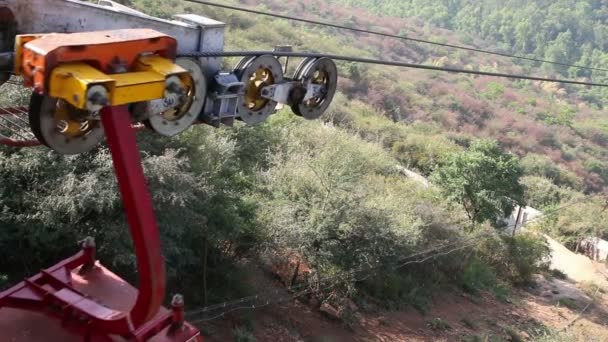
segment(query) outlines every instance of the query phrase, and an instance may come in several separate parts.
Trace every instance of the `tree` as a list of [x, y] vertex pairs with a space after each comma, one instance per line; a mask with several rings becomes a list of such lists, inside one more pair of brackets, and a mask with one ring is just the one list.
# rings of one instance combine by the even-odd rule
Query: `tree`
[[524, 189], [519, 181], [522, 176], [523, 172], [518, 160], [515, 156], [503, 152], [496, 141], [490, 140], [475, 140], [467, 151], [455, 153], [448, 156], [443, 166], [438, 169], [432, 176], [434, 182], [442, 187], [445, 194], [452, 201], [462, 205], [472, 223], [481, 223], [488, 221], [496, 224], [500, 218], [511, 215], [516, 205], [524, 205]]

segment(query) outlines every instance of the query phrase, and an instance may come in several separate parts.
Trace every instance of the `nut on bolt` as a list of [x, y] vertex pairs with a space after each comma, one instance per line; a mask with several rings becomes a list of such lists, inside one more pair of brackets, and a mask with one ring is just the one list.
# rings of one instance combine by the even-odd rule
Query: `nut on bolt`
[[104, 107], [110, 104], [109, 98], [108, 97], [108, 93], [107, 89], [103, 86], [99, 85], [94, 85], [88, 89], [87, 93], [87, 97], [86, 109], [91, 112], [98, 112]]
[[171, 303], [172, 315], [172, 323], [170, 329], [170, 333], [174, 333], [183, 328], [185, 319], [184, 304], [184, 298], [181, 294], [177, 294], [173, 296]]

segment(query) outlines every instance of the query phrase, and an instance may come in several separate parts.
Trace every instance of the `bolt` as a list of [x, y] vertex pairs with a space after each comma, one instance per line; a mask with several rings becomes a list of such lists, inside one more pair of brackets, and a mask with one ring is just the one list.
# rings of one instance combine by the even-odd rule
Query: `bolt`
[[93, 93], [89, 95], [88, 100], [91, 104], [96, 105], [106, 106], [109, 102], [107, 96], [98, 91], [94, 91]]
[[81, 241], [81, 248], [92, 248], [96, 247], [95, 239], [92, 237], [87, 237]]
[[95, 241], [93, 237], [87, 237], [79, 243], [87, 258], [80, 269], [78, 273], [82, 275], [90, 271], [95, 268], [96, 256], [96, 245]]
[[175, 294], [177, 295], [174, 295], [171, 302], [171, 306], [174, 307], [183, 307], [184, 305], [184, 299], [183, 295], [179, 294]]
[[182, 329], [184, 325], [184, 298], [181, 294], [177, 294], [173, 296], [171, 303], [172, 313], [172, 323], [169, 329], [170, 336], [176, 333]]

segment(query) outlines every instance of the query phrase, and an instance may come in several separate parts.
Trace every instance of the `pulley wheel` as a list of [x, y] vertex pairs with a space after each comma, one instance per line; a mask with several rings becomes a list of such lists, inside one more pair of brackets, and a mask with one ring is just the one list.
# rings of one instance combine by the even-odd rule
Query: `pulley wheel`
[[310, 63], [315, 61], [317, 59], [314, 57], [307, 57], [302, 60], [296, 69], [293, 78], [293, 80], [301, 80], [301, 75], [304, 70]]
[[151, 113], [146, 124], [159, 134], [165, 136], [174, 136], [186, 130], [195, 123], [203, 109], [207, 93], [207, 83], [201, 66], [196, 60], [188, 58], [178, 58], [175, 63], [189, 72], [189, 76], [181, 80], [186, 89], [186, 94], [180, 100], [178, 105], [161, 113]]
[[256, 58], [258, 58], [255, 56], [249, 56], [241, 59], [234, 68], [233, 70], [235, 74], [236, 74], [242, 71], [246, 65]]
[[281, 64], [275, 57], [268, 55], [263, 55], [247, 61], [242, 60], [237, 66], [241, 67], [235, 73], [239, 80], [245, 84], [245, 93], [239, 100], [237, 107], [237, 114], [242, 121], [250, 125], [259, 124], [266, 120], [269, 116], [273, 114], [278, 103], [261, 96], [262, 88], [272, 85], [283, 83], [283, 72]]
[[35, 93], [31, 95], [29, 110], [29, 121], [32, 131], [36, 137], [41, 143], [62, 154], [67, 155], [72, 155], [87, 152], [96, 147], [103, 139], [104, 133], [101, 121], [89, 119], [89, 113], [85, 110], [80, 110], [63, 100], [41, 95]]
[[[317, 119], [323, 115], [331, 103], [336, 92], [337, 88], [338, 74], [336, 65], [331, 59], [323, 57], [318, 59], [308, 61], [306, 65], [300, 67], [295, 76], [297, 81], [301, 83], [300, 91], [294, 90], [295, 96], [292, 96], [292, 102], [291, 107], [293, 112], [297, 115], [305, 118], [311, 120]], [[310, 85], [318, 89], [318, 92], [309, 98], [304, 98]]]

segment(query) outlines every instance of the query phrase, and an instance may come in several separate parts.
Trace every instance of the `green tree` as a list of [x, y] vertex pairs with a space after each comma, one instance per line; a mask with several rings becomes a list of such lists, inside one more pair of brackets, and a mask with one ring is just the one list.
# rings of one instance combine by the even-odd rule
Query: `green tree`
[[514, 155], [504, 153], [496, 141], [488, 140], [475, 140], [467, 151], [451, 154], [442, 166], [433, 175], [433, 180], [442, 187], [447, 198], [462, 205], [472, 223], [482, 223], [488, 221], [496, 224], [500, 218], [511, 214], [515, 206], [524, 204], [524, 189], [519, 181], [523, 173], [518, 160]]

